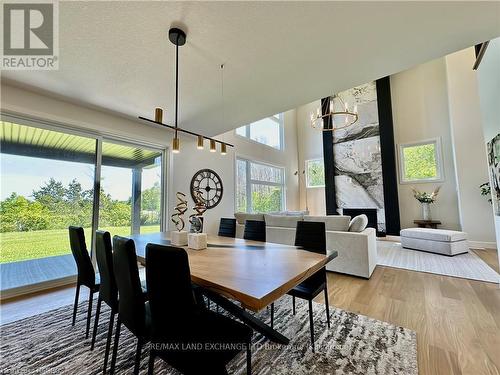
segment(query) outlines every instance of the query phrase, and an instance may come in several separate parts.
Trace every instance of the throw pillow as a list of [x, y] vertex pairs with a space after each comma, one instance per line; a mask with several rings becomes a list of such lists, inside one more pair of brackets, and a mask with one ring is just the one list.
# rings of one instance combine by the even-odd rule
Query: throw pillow
[[350, 221], [349, 226], [349, 231], [352, 232], [361, 232], [366, 228], [368, 223], [368, 219], [366, 215], [362, 214], [355, 217]]

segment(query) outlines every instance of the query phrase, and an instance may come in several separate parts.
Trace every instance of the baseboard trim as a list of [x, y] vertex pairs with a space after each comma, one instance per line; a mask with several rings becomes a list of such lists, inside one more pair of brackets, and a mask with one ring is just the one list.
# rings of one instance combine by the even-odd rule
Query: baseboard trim
[[470, 249], [471, 248], [478, 249], [497, 249], [497, 245], [496, 242], [491, 242], [473, 241], [469, 241], [471, 240], [468, 241]]
[[31, 294], [56, 288], [69, 285], [76, 283], [76, 276], [68, 276], [63, 278], [52, 280], [47, 281], [35, 284], [18, 287], [5, 290], [0, 292], [0, 301], [4, 302], [6, 300], [29, 294]]

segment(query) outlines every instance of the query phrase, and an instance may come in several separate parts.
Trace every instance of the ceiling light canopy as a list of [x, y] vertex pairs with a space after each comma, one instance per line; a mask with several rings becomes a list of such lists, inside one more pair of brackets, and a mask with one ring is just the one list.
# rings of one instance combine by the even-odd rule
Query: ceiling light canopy
[[[163, 123], [163, 109], [159, 107], [155, 108], [154, 115], [154, 120], [139, 116], [140, 119], [158, 124], [166, 127], [174, 131], [174, 137], [172, 141], [172, 153], [180, 153], [180, 140], [177, 134], [180, 132], [194, 136], [198, 138], [197, 145], [197, 149], [203, 149], [204, 139], [210, 140], [210, 152], [216, 152], [216, 143], [221, 144], [221, 154], [224, 155], [227, 153], [227, 146], [234, 147], [234, 145], [181, 128], [178, 125], [178, 117], [179, 99], [178, 95], [179, 87], [179, 47], [184, 45], [186, 42], [186, 33], [182, 30], [178, 28], [171, 28], [169, 31], [169, 40], [175, 45], [176, 51], [175, 82], [175, 121], [174, 126]], [[221, 65], [222, 70], [223, 65]]]

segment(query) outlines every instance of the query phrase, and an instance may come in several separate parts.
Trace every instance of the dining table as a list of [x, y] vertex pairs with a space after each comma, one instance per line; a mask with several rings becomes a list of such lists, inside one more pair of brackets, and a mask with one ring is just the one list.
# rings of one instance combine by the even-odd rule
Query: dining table
[[[202, 289], [203, 294], [229, 313], [272, 341], [282, 344], [289, 344], [289, 339], [252, 313], [261, 310], [283, 296], [290, 290], [324, 267], [338, 255], [336, 251], [329, 251], [325, 255], [294, 246], [274, 243], [254, 241], [236, 238], [207, 235], [207, 249], [199, 250], [190, 249], [186, 246], [175, 246], [185, 248], [188, 256], [192, 282]], [[171, 246], [169, 231], [154, 233], [132, 235], [127, 236], [135, 241], [137, 261], [145, 266], [147, 271], [146, 248], [148, 243]]]

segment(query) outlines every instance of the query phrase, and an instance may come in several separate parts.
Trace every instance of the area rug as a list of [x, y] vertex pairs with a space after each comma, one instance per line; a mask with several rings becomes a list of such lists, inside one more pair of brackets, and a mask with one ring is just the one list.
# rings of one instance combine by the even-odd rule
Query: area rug
[[403, 248], [400, 243], [387, 241], [377, 241], [378, 259], [378, 265], [429, 273], [495, 283], [500, 283], [500, 275], [490, 267], [478, 256], [471, 251], [467, 253], [453, 256], [447, 256]]
[[[316, 353], [311, 352], [307, 302], [297, 300], [297, 315], [292, 315], [290, 298], [286, 296], [275, 304], [275, 328], [291, 339], [288, 345], [275, 344], [258, 334], [254, 334], [252, 352], [252, 374], [387, 374], [397, 374], [414, 375], [418, 374], [416, 336], [414, 331], [343, 310], [331, 307], [331, 329], [327, 328], [324, 304], [313, 303], [316, 342]], [[2, 360], [0, 366], [0, 374], [102, 374], [102, 368], [109, 310], [104, 309], [94, 351], [90, 351], [90, 339], [85, 340], [85, 309], [82, 303], [76, 326], [71, 326], [72, 306], [67, 306], [38, 315], [1, 326], [1, 346]], [[117, 374], [132, 374], [136, 340], [126, 329], [122, 329], [117, 361]], [[242, 375], [246, 373], [246, 356], [242, 353], [228, 365], [228, 373]], [[179, 374], [161, 360], [156, 360], [155, 374]], [[144, 349], [141, 364], [141, 374], [147, 374], [148, 349]], [[264, 310], [257, 315], [269, 322], [269, 312]]]

